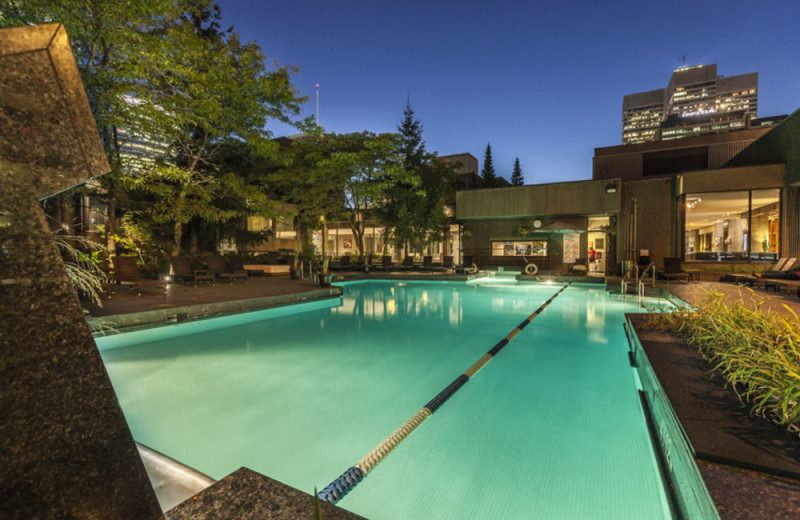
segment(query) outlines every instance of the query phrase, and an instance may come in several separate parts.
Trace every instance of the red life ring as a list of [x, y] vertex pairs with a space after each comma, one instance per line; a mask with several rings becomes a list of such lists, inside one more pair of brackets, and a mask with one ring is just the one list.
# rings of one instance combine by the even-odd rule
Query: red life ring
[[474, 262], [471, 267], [465, 268], [465, 271], [463, 271], [467, 274], [474, 274], [478, 272], [478, 267]]

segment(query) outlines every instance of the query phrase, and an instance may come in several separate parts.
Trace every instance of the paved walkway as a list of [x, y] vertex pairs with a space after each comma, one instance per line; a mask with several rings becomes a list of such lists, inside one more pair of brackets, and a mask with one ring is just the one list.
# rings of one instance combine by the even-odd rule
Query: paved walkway
[[304, 293], [321, 289], [319, 284], [309, 279], [293, 280], [286, 276], [267, 277], [257, 276], [248, 279], [247, 283], [240, 282], [230, 283], [226, 281], [218, 282], [214, 285], [202, 283], [197, 286], [182, 284], [168, 284], [166, 293], [162, 287], [154, 286], [143, 287], [141, 296], [137, 296], [135, 288], [124, 286], [116, 286], [115, 291], [109, 299], [104, 299], [101, 307], [84, 303], [91, 316], [97, 317], [166, 309], [170, 308], [273, 296]]
[[800, 317], [800, 298], [759, 290], [755, 290], [725, 282], [713, 282], [701, 281], [686, 283], [673, 283], [657, 282], [656, 286], [671, 292], [683, 300], [694, 305], [706, 298], [709, 291], [725, 293], [727, 303], [731, 303], [741, 298], [745, 302], [752, 306], [761, 300], [765, 300], [762, 311], [779, 313], [783, 315], [791, 314], [786, 307]]

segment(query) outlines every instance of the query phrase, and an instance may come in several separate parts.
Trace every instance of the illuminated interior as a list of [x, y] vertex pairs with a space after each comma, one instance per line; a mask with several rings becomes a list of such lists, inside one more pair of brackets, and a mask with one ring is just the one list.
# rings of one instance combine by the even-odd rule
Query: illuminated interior
[[780, 189], [775, 189], [687, 194], [685, 198], [685, 226], [684, 249], [686, 260], [709, 261], [725, 261], [774, 260], [778, 258], [780, 249]]

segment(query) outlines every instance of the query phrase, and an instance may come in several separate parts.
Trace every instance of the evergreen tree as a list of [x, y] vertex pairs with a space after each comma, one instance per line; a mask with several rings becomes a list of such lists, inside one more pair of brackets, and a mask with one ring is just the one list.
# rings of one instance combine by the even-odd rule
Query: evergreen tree
[[515, 160], [511, 178], [511, 182], [512, 186], [520, 186], [524, 185], [524, 180], [522, 174], [520, 164], [518, 156]]
[[422, 137], [423, 128], [421, 122], [415, 118], [414, 110], [410, 102], [410, 98], [407, 97], [403, 120], [397, 128], [401, 138], [401, 143], [399, 147], [399, 151], [403, 158], [403, 165], [406, 170], [411, 171], [419, 171], [427, 159], [427, 153], [425, 149], [425, 143]]
[[488, 188], [497, 186], [497, 179], [494, 168], [490, 143], [487, 143], [484, 158], [484, 164], [481, 173], [483, 178], [482, 185], [484, 188]]

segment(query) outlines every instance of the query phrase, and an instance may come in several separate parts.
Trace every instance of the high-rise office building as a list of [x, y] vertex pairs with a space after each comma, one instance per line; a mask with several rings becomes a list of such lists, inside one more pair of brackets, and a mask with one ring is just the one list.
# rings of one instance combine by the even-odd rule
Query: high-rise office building
[[623, 144], [639, 143], [648, 141], [678, 139], [684, 137], [749, 128], [757, 116], [758, 72], [729, 77], [718, 76], [716, 64], [685, 67], [674, 70], [667, 88], [628, 95], [624, 96], [622, 116], [623, 123], [622, 138]]

